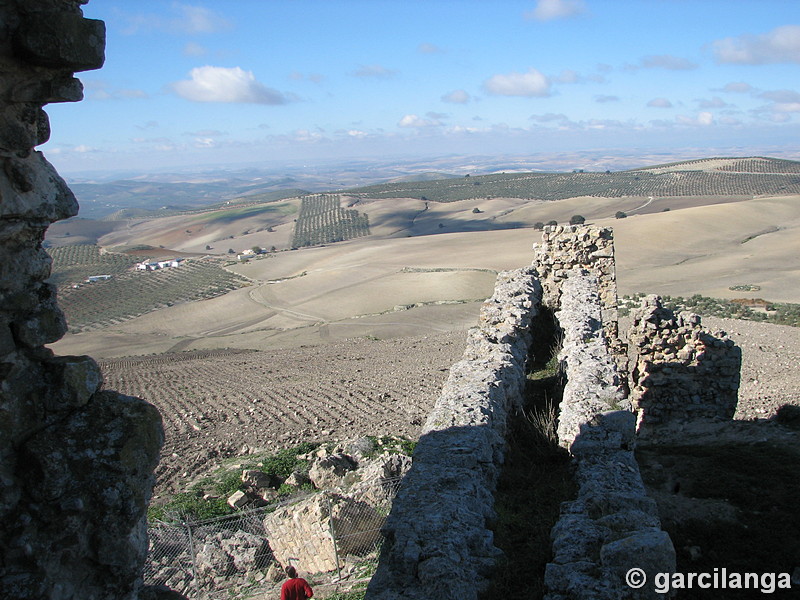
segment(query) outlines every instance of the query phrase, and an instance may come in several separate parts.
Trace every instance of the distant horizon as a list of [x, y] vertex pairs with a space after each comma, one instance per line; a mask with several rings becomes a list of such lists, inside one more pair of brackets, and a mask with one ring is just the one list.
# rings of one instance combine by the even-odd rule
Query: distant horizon
[[[114, 168], [80, 171], [58, 170], [67, 181], [82, 182], [93, 180], [103, 181], [156, 178], [160, 176], [218, 176], [248, 172], [262, 176], [301, 171], [306, 169], [326, 173], [334, 173], [361, 163], [370, 168], [394, 168], [400, 173], [408, 174], [440, 171], [445, 174], [458, 175], [467, 173], [484, 174], [505, 171], [511, 172], [518, 171], [567, 172], [579, 169], [589, 171], [630, 170], [664, 164], [714, 158], [737, 158], [760, 157], [800, 161], [800, 151], [790, 151], [773, 148], [758, 152], [749, 153], [740, 149], [721, 149], [717, 152], [700, 154], [692, 148], [673, 152], [625, 153], [616, 154], [606, 151], [521, 155], [517, 154], [455, 154], [435, 156], [402, 156], [342, 157], [338, 159], [305, 159], [196, 164], [172, 165], [139, 169], [133, 168]], [[491, 166], [476, 166], [475, 161], [491, 161]]]
[[83, 103], [48, 105], [53, 137], [39, 148], [62, 173], [188, 169], [201, 165], [218, 168], [249, 162], [309, 162], [440, 157], [456, 155], [559, 156], [581, 155], [588, 160], [629, 160], [657, 155], [671, 161], [690, 157], [762, 155], [800, 159], [800, 77], [800, 3], [781, 0], [724, 0], [640, 2], [621, 0], [504, 0], [500, 2], [310, 0], [274, 3], [240, 0], [222, 3], [208, 0], [142, 0], [134, 4], [120, 0], [92, 0], [82, 8], [86, 17], [104, 20], [107, 28], [106, 62], [101, 70], [78, 73], [86, 91]]

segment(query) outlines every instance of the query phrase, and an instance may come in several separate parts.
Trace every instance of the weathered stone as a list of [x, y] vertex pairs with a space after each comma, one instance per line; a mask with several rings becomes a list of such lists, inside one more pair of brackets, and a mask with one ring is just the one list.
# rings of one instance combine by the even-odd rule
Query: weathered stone
[[310, 484], [311, 481], [307, 474], [302, 472], [292, 472], [283, 483], [296, 487], [299, 487], [306, 484]]
[[63, 12], [50, 12], [24, 16], [14, 38], [16, 50], [20, 58], [34, 65], [57, 69], [66, 69], [72, 71], [81, 71], [99, 69], [103, 65], [105, 58], [105, 22], [84, 18], [79, 13]]
[[[312, 573], [333, 571], [337, 566], [337, 549], [342, 554], [359, 554], [372, 550], [380, 538], [380, 529], [384, 518], [366, 503], [348, 497], [322, 492], [293, 505], [280, 508], [265, 517], [264, 525], [274, 557], [283, 565], [299, 563], [305, 571]], [[337, 548], [334, 547], [332, 535], [337, 535]]]
[[722, 331], [715, 336], [702, 327], [700, 317], [690, 313], [676, 314], [662, 306], [660, 297], [648, 296], [642, 300], [641, 306], [632, 312], [633, 322], [629, 338], [633, 353], [630, 374], [630, 398], [637, 413], [637, 426], [641, 437], [654, 436], [656, 429], [665, 433], [689, 419], [732, 419], [737, 403], [741, 361], [741, 351]]
[[231, 508], [238, 509], [242, 508], [247, 505], [250, 501], [246, 493], [240, 490], [238, 490], [227, 498], [226, 502]]
[[142, 566], [148, 547], [145, 513], [154, 481], [153, 472], [164, 436], [157, 409], [141, 400], [98, 389], [102, 381], [96, 363], [87, 357], [56, 357], [43, 345], [58, 340], [66, 330], [65, 319], [56, 304], [55, 287], [44, 282], [50, 275], [51, 260], [42, 246], [46, 228], [54, 221], [78, 214], [76, 198], [52, 166], [33, 148], [48, 140], [51, 126], [42, 105], [50, 102], [80, 100], [83, 88], [72, 72], [102, 65], [104, 24], [84, 19], [80, 10], [81, 0], [6, 0], [0, 3], [0, 58], [3, 73], [0, 84], [0, 386], [0, 596], [17, 600], [59, 599], [126, 600], [167, 598], [165, 590], [141, 587]]
[[341, 484], [341, 478], [348, 472], [353, 470], [356, 466], [349, 456], [342, 454], [334, 454], [317, 460], [311, 465], [308, 475], [314, 486], [319, 489], [329, 489], [337, 487]]
[[270, 475], [261, 471], [255, 470], [244, 470], [242, 473], [241, 478], [243, 485], [254, 490], [259, 490], [273, 487], [275, 483]]
[[372, 600], [445, 598], [450, 599], [475, 599], [486, 586], [501, 552], [493, 545], [493, 535], [487, 525], [494, 517], [494, 500], [492, 494], [503, 457], [508, 415], [522, 405], [531, 323], [537, 314], [541, 292], [532, 267], [498, 274], [494, 295], [482, 305], [478, 328], [469, 331], [464, 359], [452, 367], [447, 381], [423, 428], [423, 433], [416, 447], [412, 467], [405, 476], [384, 529], [386, 536], [378, 569], [369, 585], [366, 597]]

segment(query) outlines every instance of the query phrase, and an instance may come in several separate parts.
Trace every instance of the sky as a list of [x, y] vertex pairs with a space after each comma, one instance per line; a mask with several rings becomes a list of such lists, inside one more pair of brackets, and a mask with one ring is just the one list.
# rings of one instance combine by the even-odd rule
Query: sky
[[350, 158], [435, 157], [454, 155], [525, 155], [572, 152], [714, 156], [766, 155], [800, 159], [800, 2], [793, 0], [138, 0], [92, 0], [82, 8], [86, 17], [105, 21], [108, 33], [104, 68], [77, 74], [86, 89], [81, 103], [48, 105], [53, 135], [40, 149], [63, 174], [124, 169], [146, 172], [180, 168], [346, 160]]

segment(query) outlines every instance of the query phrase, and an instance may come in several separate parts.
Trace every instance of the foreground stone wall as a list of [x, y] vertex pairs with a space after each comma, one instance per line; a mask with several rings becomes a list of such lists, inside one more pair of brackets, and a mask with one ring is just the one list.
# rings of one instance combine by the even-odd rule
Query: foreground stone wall
[[723, 331], [715, 335], [702, 326], [700, 316], [689, 313], [676, 314], [662, 306], [659, 296], [650, 296], [643, 299], [641, 307], [632, 312], [633, 322], [630, 333], [631, 360], [632, 364], [630, 376], [631, 393], [630, 397], [638, 416], [638, 427], [640, 436], [651, 436], [680, 427], [687, 422], [702, 419], [732, 420], [737, 406], [741, 364], [741, 350]]
[[559, 442], [570, 450], [575, 462], [575, 475], [579, 490], [576, 500], [562, 504], [561, 516], [552, 531], [553, 559], [547, 566], [545, 576], [546, 600], [603, 600], [611, 598], [657, 598], [652, 589], [634, 590], [625, 584], [625, 573], [634, 566], [645, 570], [650, 582], [657, 572], [675, 572], [675, 552], [669, 537], [660, 527], [656, 503], [647, 496], [634, 455], [636, 419], [626, 398], [625, 387], [609, 347], [602, 318], [603, 302], [598, 291], [598, 277], [580, 269], [573, 269], [562, 284], [560, 309], [556, 315], [564, 334], [563, 346], [559, 356], [565, 367], [567, 381], [560, 407]]
[[494, 517], [494, 491], [503, 455], [508, 416], [522, 404], [525, 381], [525, 366], [531, 341], [529, 329], [532, 320], [538, 313], [541, 291], [531, 267], [499, 274], [494, 296], [483, 305], [479, 327], [470, 331], [464, 358], [453, 366], [442, 393], [428, 419], [414, 454], [414, 462], [396, 499], [384, 530], [386, 536], [379, 566], [365, 597], [369, 600], [430, 599], [474, 600], [485, 586], [500, 552], [494, 545], [489, 523]]
[[99, 389], [102, 381], [98, 365], [88, 357], [57, 357], [43, 346], [59, 339], [66, 331], [65, 319], [56, 305], [55, 287], [46, 283], [52, 262], [42, 246], [45, 231], [51, 222], [77, 214], [77, 200], [42, 154], [32, 149], [49, 138], [49, 121], [42, 108], [45, 103], [81, 100], [83, 87], [73, 76], [74, 71], [99, 68], [103, 63], [104, 23], [83, 18], [77, 0], [3, 0], [0, 4], [0, 244], [0, 594], [4, 598], [29, 599], [131, 600], [151, 594], [141, 590], [141, 569], [147, 549], [145, 512], [153, 484], [153, 473], [163, 439], [160, 416], [152, 406], [140, 400]]

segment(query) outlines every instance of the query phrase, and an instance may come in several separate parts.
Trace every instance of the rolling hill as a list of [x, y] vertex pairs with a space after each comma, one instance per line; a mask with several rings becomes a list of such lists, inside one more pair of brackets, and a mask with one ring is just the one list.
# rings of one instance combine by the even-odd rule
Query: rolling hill
[[[491, 294], [495, 271], [523, 266], [531, 261], [530, 245], [541, 238], [533, 226], [553, 220], [562, 224], [578, 213], [590, 222], [615, 228], [620, 293], [700, 294], [722, 298], [763, 298], [775, 302], [800, 302], [800, 162], [760, 158], [712, 158], [616, 173], [500, 174], [421, 182], [401, 182], [328, 194], [345, 210], [356, 210], [369, 220], [369, 236], [290, 252], [302, 198], [250, 203], [159, 218], [118, 222], [112, 231], [96, 236], [100, 246], [109, 249], [146, 245], [190, 253], [224, 255], [256, 245], [277, 250], [247, 264], [232, 264], [226, 268], [252, 284], [211, 299], [161, 308], [102, 330], [67, 336], [58, 343], [60, 353], [88, 353], [98, 357], [166, 351], [170, 349], [243, 348], [263, 349], [332, 341], [355, 336], [389, 337], [468, 328], [475, 320], [481, 299]], [[51, 227], [53, 239], [69, 222]], [[439, 193], [446, 201], [423, 200]]]

